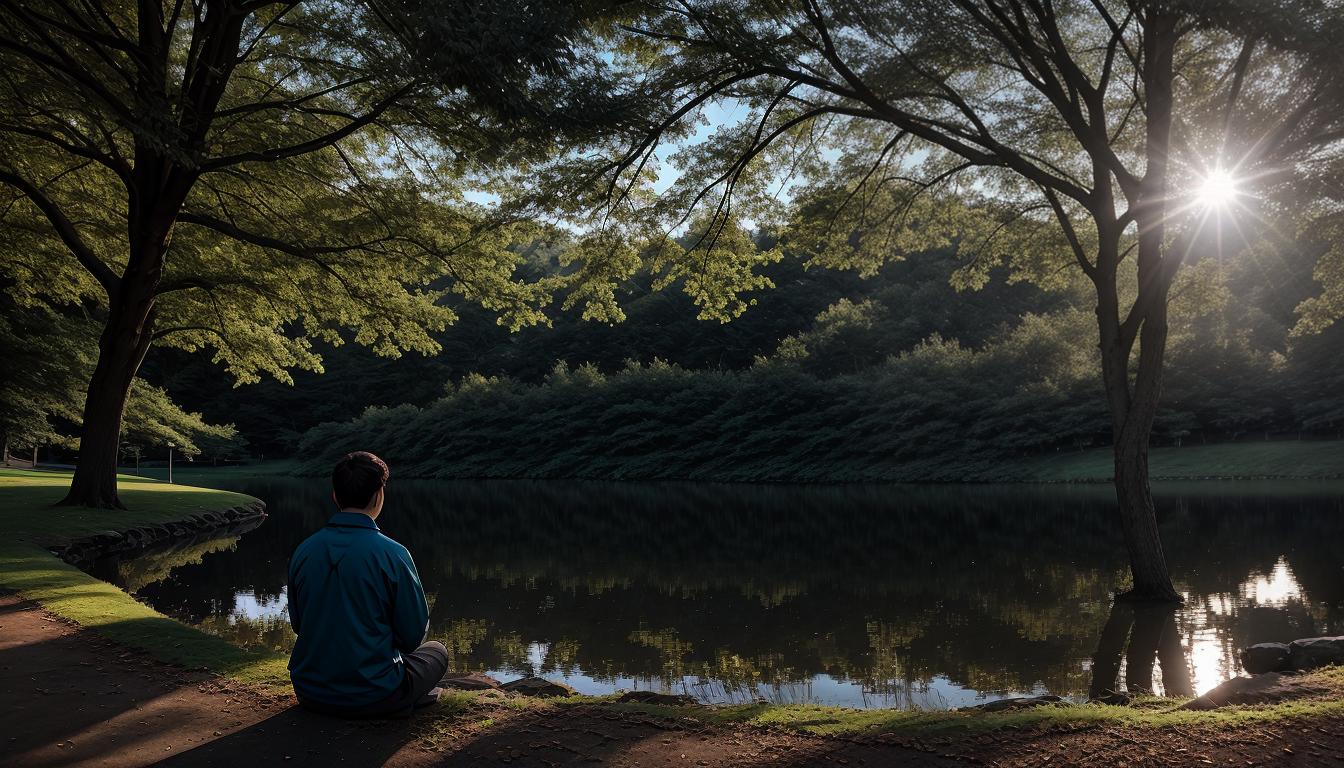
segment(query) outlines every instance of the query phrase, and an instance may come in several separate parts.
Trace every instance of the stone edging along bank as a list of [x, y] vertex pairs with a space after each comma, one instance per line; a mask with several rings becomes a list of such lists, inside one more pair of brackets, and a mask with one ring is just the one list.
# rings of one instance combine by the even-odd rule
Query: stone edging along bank
[[262, 521], [266, 516], [266, 505], [258, 500], [223, 510], [193, 513], [182, 519], [133, 527], [123, 531], [107, 530], [74, 539], [65, 544], [48, 547], [49, 551], [64, 561], [77, 565], [91, 562], [103, 556], [133, 552], [158, 544], [195, 537], [200, 534], [247, 524], [249, 529]]

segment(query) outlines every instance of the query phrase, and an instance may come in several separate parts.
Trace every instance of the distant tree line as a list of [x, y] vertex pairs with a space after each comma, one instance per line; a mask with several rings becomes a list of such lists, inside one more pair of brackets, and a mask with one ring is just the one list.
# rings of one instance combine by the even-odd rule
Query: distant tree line
[[[505, 353], [486, 353], [492, 373], [463, 375], [434, 401], [368, 408], [358, 419], [321, 424], [305, 433], [297, 448], [313, 471], [324, 471], [337, 454], [358, 447], [377, 451], [395, 463], [403, 476], [480, 477], [686, 478], [741, 481], [962, 480], [1006, 458], [1107, 445], [1111, 426], [1095, 375], [1096, 342], [1076, 331], [1090, 310], [1079, 292], [1066, 284], [1050, 290], [992, 282], [984, 290], [955, 298], [946, 280], [957, 259], [936, 251], [893, 265], [852, 299], [839, 299], [778, 342], [754, 341], [771, 347], [736, 366], [689, 367], [685, 361], [650, 355], [621, 362], [563, 355], [540, 381], [506, 363], [508, 359], [533, 360], [557, 349], [552, 335], [523, 336]], [[1338, 327], [1317, 336], [1291, 337], [1295, 306], [1314, 289], [1308, 278], [1276, 283], [1267, 276], [1302, 274], [1268, 261], [1313, 258], [1312, 253], [1252, 253], [1234, 262], [1204, 261], [1183, 272], [1174, 295], [1170, 367], [1153, 439], [1163, 445], [1285, 436], [1339, 436], [1344, 427], [1344, 365], [1335, 353], [1344, 334]], [[680, 331], [635, 311], [621, 329], [636, 339]], [[762, 327], [787, 327], [796, 304], [756, 307]], [[683, 357], [706, 359], [715, 347], [703, 339], [684, 344]], [[398, 381], [425, 386], [403, 373], [380, 384], [395, 393]], [[720, 334], [724, 326], [703, 324], [706, 339]]]

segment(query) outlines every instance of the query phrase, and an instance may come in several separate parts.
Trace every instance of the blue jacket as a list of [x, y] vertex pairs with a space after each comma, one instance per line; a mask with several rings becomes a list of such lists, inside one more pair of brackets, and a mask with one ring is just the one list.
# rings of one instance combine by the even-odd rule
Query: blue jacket
[[297, 638], [288, 666], [294, 688], [299, 698], [335, 706], [357, 706], [379, 702], [401, 686], [405, 675], [401, 654], [415, 650], [425, 640], [428, 624], [428, 610], [418, 573], [407, 549], [381, 533], [375, 522], [363, 513], [339, 512], [331, 517], [327, 526], [302, 542], [290, 560], [288, 575], [288, 613]]

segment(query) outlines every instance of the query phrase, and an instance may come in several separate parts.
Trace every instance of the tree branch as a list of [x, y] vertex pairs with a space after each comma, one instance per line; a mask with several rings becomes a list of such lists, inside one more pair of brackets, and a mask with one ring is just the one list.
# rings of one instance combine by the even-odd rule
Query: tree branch
[[399, 99], [417, 86], [418, 82], [412, 81], [398, 89], [378, 103], [369, 111], [363, 115], [355, 118], [340, 128], [307, 141], [285, 147], [241, 153], [207, 160], [200, 165], [201, 172], [208, 172], [247, 162], [272, 162], [313, 152], [329, 146], [351, 135], [376, 120], [389, 109], [396, 104]]
[[15, 187], [36, 205], [47, 218], [60, 238], [80, 263], [103, 287], [109, 296], [115, 292], [119, 285], [120, 279], [107, 264], [103, 262], [82, 238], [71, 221], [54, 201], [49, 198], [40, 188], [21, 176], [0, 168], [0, 181]]

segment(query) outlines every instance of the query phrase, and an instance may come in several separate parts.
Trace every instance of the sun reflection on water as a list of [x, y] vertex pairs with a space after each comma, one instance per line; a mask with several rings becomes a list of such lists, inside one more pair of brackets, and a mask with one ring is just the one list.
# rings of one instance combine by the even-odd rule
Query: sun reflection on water
[[1210, 594], [1201, 598], [1186, 592], [1186, 606], [1181, 613], [1180, 622], [1195, 694], [1201, 695], [1240, 673], [1238, 655], [1240, 648], [1226, 628], [1243, 612], [1257, 608], [1282, 608], [1305, 601], [1303, 590], [1285, 557], [1281, 556], [1267, 573], [1254, 572], [1232, 592]]

